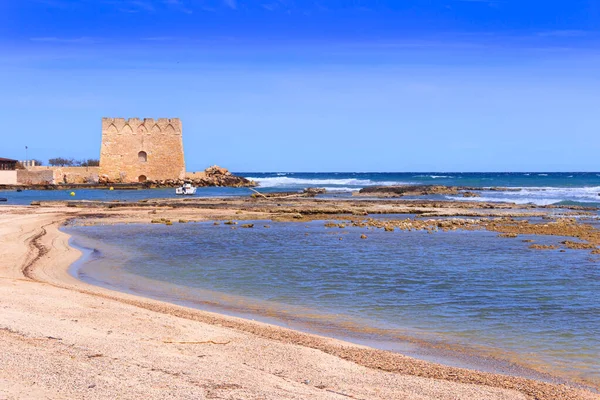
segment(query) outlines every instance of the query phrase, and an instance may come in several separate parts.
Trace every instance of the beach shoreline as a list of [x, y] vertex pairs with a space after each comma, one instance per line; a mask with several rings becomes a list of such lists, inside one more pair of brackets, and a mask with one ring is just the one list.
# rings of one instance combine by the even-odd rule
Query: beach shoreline
[[[148, 218], [148, 208], [94, 209], [53, 205], [48, 207], [5, 207], [0, 215], [0, 230], [3, 245], [8, 251], [6, 267], [0, 268], [0, 295], [6, 311], [0, 321], [0, 333], [4, 338], [2, 364], [7, 365], [0, 374], [1, 394], [21, 398], [35, 386], [50, 398], [74, 397], [109, 398], [111, 390], [122, 399], [142, 395], [146, 398], [233, 396], [245, 398], [467, 398], [573, 398], [592, 399], [600, 396], [586, 390], [525, 379], [442, 366], [392, 353], [257, 322], [188, 308], [92, 286], [80, 281], [69, 274], [69, 268], [81, 253], [68, 245], [69, 236], [58, 229], [67, 219], [82, 218], [128, 222]], [[194, 209], [190, 213], [203, 220], [234, 218], [255, 219], [266, 212], [246, 212], [233, 207], [226, 209]], [[56, 368], [48, 370], [33, 361], [47, 351], [58, 370], [71, 372], [59, 374], [67, 385], [56, 386]], [[196, 366], [198, 371], [188, 371], [191, 357], [216, 359], [219, 366], [208, 365]], [[134, 385], [125, 385], [117, 377], [126, 371], [133, 376]], [[5, 347], [10, 344], [21, 343], [27, 353]], [[138, 326], [125, 316], [144, 315]], [[132, 343], [138, 352], [127, 352], [122, 343]], [[161, 382], [149, 386], [142, 383], [151, 378]], [[72, 354], [70, 360], [64, 356], [75, 349], [83, 353]], [[183, 215], [182, 209], [174, 209], [174, 214]], [[198, 345], [206, 354], [198, 355]]]
[[[186, 286], [129, 272], [115, 264], [130, 256], [121, 249], [109, 246], [101, 239], [92, 240], [86, 236], [87, 226], [80, 227], [75, 219], [72, 226], [60, 228], [71, 236], [69, 244], [84, 254], [69, 269], [69, 274], [84, 282], [111, 290], [166, 302], [177, 305], [265, 323], [306, 333], [333, 338], [348, 342], [381, 350], [392, 351], [418, 359], [440, 364], [499, 374], [504, 374], [554, 383], [564, 383], [586, 388], [591, 383], [572, 376], [564, 376], [559, 373], [524, 361], [518, 353], [510, 353], [507, 349], [489, 348], [446, 340], [449, 338], [418, 331], [387, 327], [378, 321], [344, 315], [337, 312], [269, 300], [264, 300], [227, 292]], [[259, 229], [265, 225], [270, 231], [280, 223], [269, 220], [249, 220]], [[218, 221], [189, 223], [185, 229], [194, 228], [189, 224], [201, 224], [211, 231]], [[140, 229], [146, 228], [148, 224], [117, 224], [123, 227], [127, 225]], [[302, 228], [309, 228], [302, 223], [289, 222]], [[175, 230], [174, 236], [180, 234], [182, 230]], [[316, 221], [320, 227], [324, 221]], [[328, 234], [336, 234], [335, 229]]]

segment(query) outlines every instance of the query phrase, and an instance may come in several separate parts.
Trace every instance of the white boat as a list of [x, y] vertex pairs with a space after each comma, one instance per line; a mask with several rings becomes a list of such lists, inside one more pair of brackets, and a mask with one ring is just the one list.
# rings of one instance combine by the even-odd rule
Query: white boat
[[191, 183], [185, 183], [185, 184], [178, 188], [176, 188], [176, 194], [179, 195], [194, 195], [196, 192], [196, 187], [192, 186]]

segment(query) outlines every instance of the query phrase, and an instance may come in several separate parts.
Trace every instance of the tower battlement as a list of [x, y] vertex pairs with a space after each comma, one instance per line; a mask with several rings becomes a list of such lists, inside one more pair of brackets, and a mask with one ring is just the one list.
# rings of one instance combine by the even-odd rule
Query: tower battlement
[[180, 118], [128, 118], [102, 118], [102, 140], [100, 160], [100, 174], [114, 182], [142, 182], [146, 180], [160, 180], [183, 179], [185, 175], [185, 168], [182, 137], [182, 124]]
[[156, 119], [150, 118], [131, 118], [127, 119], [123, 118], [106, 118], [102, 118], [102, 132], [104, 137], [105, 132], [109, 134], [114, 133], [128, 134], [145, 133], [162, 133], [177, 134], [181, 135], [182, 129], [181, 119], [177, 118], [160, 118]]

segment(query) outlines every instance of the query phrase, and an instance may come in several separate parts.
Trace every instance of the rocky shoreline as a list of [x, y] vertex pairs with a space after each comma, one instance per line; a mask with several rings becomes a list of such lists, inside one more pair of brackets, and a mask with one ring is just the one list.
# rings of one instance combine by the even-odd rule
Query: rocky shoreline
[[[516, 238], [520, 235], [562, 236], [576, 239], [579, 241], [564, 241], [556, 249], [570, 249], [587, 250], [594, 254], [600, 254], [600, 230], [587, 223], [598, 218], [597, 209], [586, 209], [579, 206], [540, 206], [503, 203], [467, 202], [459, 201], [370, 200], [341, 201], [330, 199], [319, 199], [298, 192], [297, 196], [274, 197], [200, 198], [143, 200], [134, 202], [96, 201], [38, 202], [34, 205], [41, 207], [61, 207], [90, 210], [89, 221], [95, 221], [94, 214], [102, 210], [147, 210], [148, 221], [143, 219], [139, 222], [156, 222], [155, 214], [167, 216], [160, 223], [171, 221], [194, 221], [193, 215], [201, 210], [210, 210], [216, 213], [228, 213], [235, 211], [235, 219], [241, 220], [256, 219], [269, 219], [275, 221], [294, 221], [298, 222], [320, 220], [329, 221], [327, 227], [361, 226], [392, 232], [396, 230], [423, 230], [429, 233], [453, 230], [485, 230], [498, 233], [500, 238]], [[539, 249], [539, 245], [530, 245], [531, 249]], [[391, 216], [387, 218], [372, 218], [386, 215]], [[95, 222], [105, 223], [104, 219]], [[405, 218], [398, 217], [406, 214]]]
[[385, 197], [421, 196], [430, 195], [461, 195], [464, 197], [481, 197], [477, 192], [483, 191], [514, 192], [523, 190], [519, 188], [501, 187], [479, 187], [457, 186], [431, 185], [394, 185], [392, 186], [374, 186], [366, 187], [357, 192], [352, 193], [354, 196]]

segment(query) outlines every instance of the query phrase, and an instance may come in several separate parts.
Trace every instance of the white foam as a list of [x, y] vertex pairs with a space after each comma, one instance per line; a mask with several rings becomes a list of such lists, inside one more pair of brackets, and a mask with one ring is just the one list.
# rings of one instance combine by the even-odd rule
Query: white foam
[[503, 192], [487, 191], [483, 191], [484, 196], [475, 198], [466, 198], [455, 196], [447, 196], [453, 200], [460, 200], [488, 202], [509, 202], [519, 204], [527, 204], [546, 205], [558, 203], [564, 201], [571, 201], [583, 203], [600, 203], [600, 185], [593, 187], [560, 188], [554, 187], [522, 187], [520, 191], [509, 191]]
[[269, 187], [287, 187], [294, 188], [298, 187], [323, 186], [340, 186], [342, 187], [355, 186], [359, 189], [366, 186], [381, 185], [393, 185], [406, 184], [403, 182], [382, 182], [365, 179], [313, 179], [293, 178], [285, 176], [271, 177], [252, 177], [248, 176], [247, 179], [252, 180], [258, 183], [260, 187], [266, 188]]
[[326, 188], [327, 193], [344, 192], [353, 192], [361, 190], [359, 189], [361, 188], [342, 187], [324, 187], [325, 190]]
[[454, 176], [442, 175], [416, 175], [413, 177], [418, 178], [426, 178], [428, 177], [433, 179], [444, 178], [454, 178]]
[[543, 205], [549, 205], [557, 203], [564, 200], [562, 199], [531, 199], [523, 198], [525, 199], [520, 199], [505, 197], [484, 197], [468, 198], [460, 197], [446, 196], [446, 198], [451, 200], [458, 201], [466, 201], [489, 202], [500, 202], [520, 204], [533, 204], [542, 206]]

